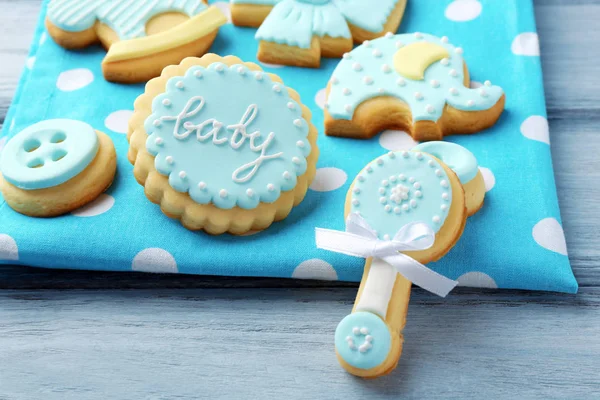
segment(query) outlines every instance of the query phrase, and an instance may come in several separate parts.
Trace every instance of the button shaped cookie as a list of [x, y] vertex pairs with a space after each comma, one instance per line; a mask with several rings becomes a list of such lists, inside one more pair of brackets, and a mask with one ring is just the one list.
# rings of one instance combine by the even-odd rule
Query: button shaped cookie
[[0, 157], [0, 189], [9, 206], [24, 215], [44, 217], [60, 215], [73, 210], [93, 200], [110, 186], [116, 170], [116, 155], [113, 143], [106, 135], [93, 129], [90, 125], [80, 121], [64, 119], [53, 119], [37, 123], [21, 131], [8, 142]]

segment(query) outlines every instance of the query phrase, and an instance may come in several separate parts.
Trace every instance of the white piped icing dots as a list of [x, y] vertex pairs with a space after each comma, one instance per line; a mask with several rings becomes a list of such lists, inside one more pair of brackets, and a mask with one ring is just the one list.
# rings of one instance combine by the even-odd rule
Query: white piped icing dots
[[155, 166], [158, 172], [168, 177], [170, 186], [178, 192], [188, 193], [193, 200], [200, 204], [212, 203], [219, 208], [228, 209], [237, 206], [247, 209], [254, 209], [261, 202], [272, 203], [280, 197], [282, 191], [292, 190], [296, 185], [298, 176], [304, 174], [307, 168], [307, 158], [311, 151], [311, 145], [308, 140], [309, 125], [302, 115], [302, 109], [289, 95], [287, 88], [279, 83], [272, 82], [269, 76], [258, 71], [252, 71], [243, 65], [228, 66], [222, 63], [214, 63], [206, 68], [196, 66], [189, 68], [184, 77], [172, 77], [167, 83], [166, 92], [153, 99], [152, 113], [146, 120], [144, 126], [148, 136], [146, 147], [150, 154], [155, 156]]
[[334, 119], [351, 119], [357, 106], [366, 100], [382, 94], [379, 88], [385, 88], [383, 94], [397, 97], [409, 105], [414, 121], [425, 120], [437, 121], [441, 116], [446, 104], [459, 110], [474, 111], [486, 110], [494, 106], [504, 94], [500, 87], [488, 84], [482, 89], [472, 89], [464, 86], [464, 61], [462, 56], [463, 50], [455, 47], [445, 39], [426, 34], [400, 34], [381, 37], [359, 46], [342, 59], [334, 71], [332, 78], [338, 84], [332, 85], [327, 99], [328, 111]]
[[449, 212], [452, 196], [452, 190], [449, 179], [443, 167], [431, 156], [425, 153], [410, 151], [398, 151], [389, 153], [374, 160], [365, 167], [354, 182], [351, 200], [351, 212], [358, 212], [378, 233], [380, 239], [388, 240], [403, 226], [411, 222], [425, 222], [436, 232], [441, 228]]

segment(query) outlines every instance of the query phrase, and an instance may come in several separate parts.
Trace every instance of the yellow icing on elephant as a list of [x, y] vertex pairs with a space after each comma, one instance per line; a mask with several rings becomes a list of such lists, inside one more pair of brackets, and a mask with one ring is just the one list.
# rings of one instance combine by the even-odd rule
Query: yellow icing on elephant
[[402, 47], [394, 53], [393, 61], [395, 70], [404, 77], [415, 80], [423, 80], [425, 71], [431, 64], [442, 59], [450, 56], [447, 49], [437, 44], [423, 41], [424, 42], [416, 42]]

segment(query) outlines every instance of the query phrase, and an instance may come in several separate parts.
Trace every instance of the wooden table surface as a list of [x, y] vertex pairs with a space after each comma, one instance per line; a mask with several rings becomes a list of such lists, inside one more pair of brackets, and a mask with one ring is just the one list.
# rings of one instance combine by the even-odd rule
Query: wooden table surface
[[[416, 289], [411, 301], [404, 354], [396, 371], [385, 378], [366, 381], [347, 375], [336, 363], [332, 342], [333, 329], [352, 307], [357, 285], [286, 280], [221, 278], [39, 270], [34, 268], [0, 266], [0, 399], [156, 399], [237, 398], [366, 399], [392, 398], [413, 399], [503, 399], [581, 399], [600, 398], [600, 171], [600, 23], [600, 0], [537, 0], [536, 13], [541, 43], [554, 164], [570, 258], [581, 289], [577, 295], [460, 289], [444, 300]], [[0, 124], [4, 119], [28, 51], [39, 8], [39, 0], [0, 0]]]

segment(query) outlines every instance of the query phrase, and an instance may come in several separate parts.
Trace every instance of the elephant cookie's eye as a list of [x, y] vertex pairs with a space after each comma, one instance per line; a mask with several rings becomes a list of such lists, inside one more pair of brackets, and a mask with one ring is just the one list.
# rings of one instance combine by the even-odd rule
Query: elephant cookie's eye
[[428, 34], [415, 33], [395, 35], [391, 34], [365, 43], [344, 56], [333, 73], [326, 101], [325, 122], [326, 135], [367, 138], [379, 133], [382, 119], [385, 126], [407, 131], [417, 141], [440, 140], [446, 135], [464, 133], [474, 133], [492, 126], [498, 119], [504, 108], [505, 96], [503, 90], [487, 81], [481, 88], [470, 89], [469, 75], [463, 57], [463, 49], [450, 44], [446, 37], [439, 38]]

